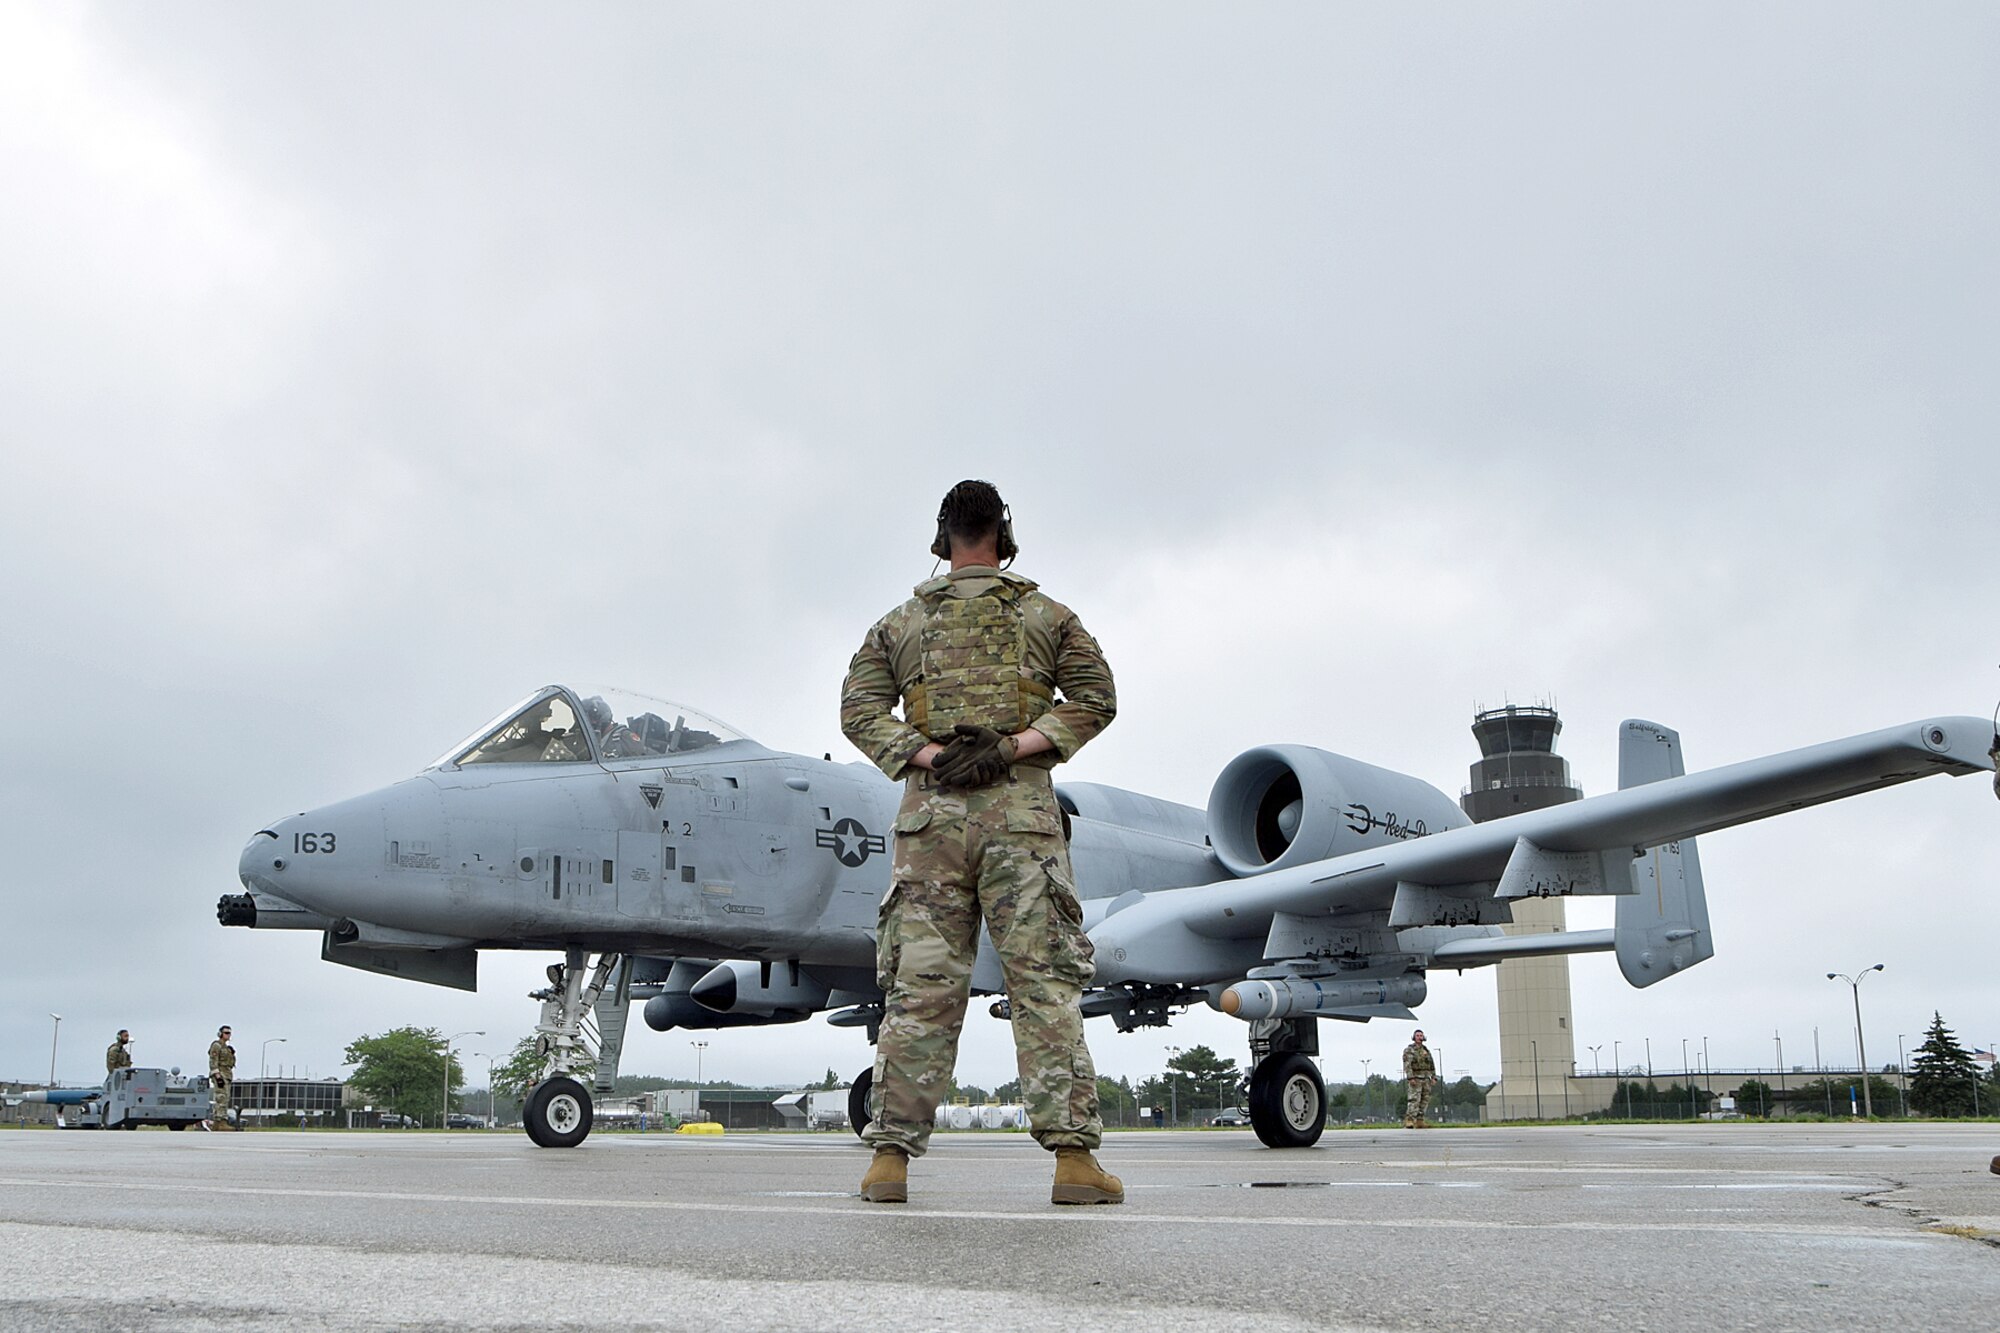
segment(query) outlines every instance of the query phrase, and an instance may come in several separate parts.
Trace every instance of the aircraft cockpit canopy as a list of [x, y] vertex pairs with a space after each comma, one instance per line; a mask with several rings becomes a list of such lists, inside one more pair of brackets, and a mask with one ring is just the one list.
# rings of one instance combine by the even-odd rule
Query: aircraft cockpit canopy
[[595, 685], [547, 686], [494, 719], [440, 757], [431, 767], [533, 763], [610, 763], [678, 757], [747, 738], [740, 732], [716, 719], [671, 701]]

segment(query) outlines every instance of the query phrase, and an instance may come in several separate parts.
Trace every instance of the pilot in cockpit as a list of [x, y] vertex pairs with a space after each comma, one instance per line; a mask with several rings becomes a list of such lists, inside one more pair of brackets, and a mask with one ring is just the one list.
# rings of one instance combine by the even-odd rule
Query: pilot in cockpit
[[584, 701], [583, 708], [588, 727], [596, 738], [601, 755], [606, 759], [623, 758], [646, 754], [645, 745], [631, 727], [618, 721], [614, 712], [602, 696], [592, 696]]

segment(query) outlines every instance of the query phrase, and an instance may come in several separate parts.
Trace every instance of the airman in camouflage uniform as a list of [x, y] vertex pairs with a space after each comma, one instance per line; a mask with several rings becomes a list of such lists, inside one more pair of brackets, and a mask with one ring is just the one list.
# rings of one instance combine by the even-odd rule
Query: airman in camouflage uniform
[[878, 1150], [862, 1194], [873, 1202], [903, 1202], [907, 1158], [923, 1155], [954, 1066], [982, 918], [1001, 961], [1012, 1020], [1022, 1094], [1035, 1139], [1058, 1156], [1054, 1202], [1122, 1202], [1122, 1186], [1090, 1156], [1101, 1140], [1095, 1070], [1084, 1037], [1079, 998], [1093, 971], [1091, 943], [1083, 931], [1051, 770], [1108, 725], [1116, 712], [1114, 681], [1100, 649], [1072, 611], [1041, 593], [1033, 581], [998, 567], [1014, 547], [998, 492], [985, 482], [966, 482], [947, 495], [935, 551], [952, 559], [951, 571], [917, 586], [914, 596], [872, 627], [850, 667], [842, 693], [842, 731], [887, 774], [906, 783], [895, 826], [892, 886], [879, 911], [878, 970], [886, 1001], [874, 1073], [875, 1115], [863, 1137]]
[[209, 1048], [209, 1078], [212, 1096], [211, 1118], [208, 1127], [233, 1131], [236, 1127], [229, 1121], [230, 1096], [236, 1059], [234, 1048], [229, 1042], [231, 1028], [223, 1025]]
[[1403, 1123], [1406, 1128], [1429, 1128], [1424, 1116], [1437, 1083], [1436, 1065], [1431, 1053], [1424, 1044], [1425, 1038], [1422, 1030], [1417, 1030], [1403, 1053], [1403, 1076], [1406, 1083], [1407, 1099], [1406, 1111]]
[[127, 1047], [130, 1040], [130, 1031], [121, 1029], [117, 1034], [115, 1041], [107, 1048], [106, 1057], [107, 1076], [121, 1069], [132, 1067], [133, 1062]]

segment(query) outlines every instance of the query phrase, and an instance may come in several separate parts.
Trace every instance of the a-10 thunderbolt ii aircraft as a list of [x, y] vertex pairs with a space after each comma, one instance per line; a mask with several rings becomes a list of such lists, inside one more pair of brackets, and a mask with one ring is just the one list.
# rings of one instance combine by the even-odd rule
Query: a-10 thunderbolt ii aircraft
[[[593, 1066], [596, 1091], [612, 1087], [633, 1001], [656, 1031], [799, 1022], [830, 1009], [830, 1023], [877, 1031], [884, 1001], [875, 976], [875, 933], [900, 789], [871, 766], [773, 751], [691, 708], [605, 689], [549, 685], [499, 716], [416, 776], [370, 794], [277, 821], [256, 832], [240, 856], [244, 893], [221, 898], [223, 925], [321, 932], [324, 960], [470, 991], [479, 949], [556, 950], [536, 1032], [545, 1072], [525, 1100], [525, 1127], [537, 1145], [575, 1146], [591, 1129], [593, 1101], [578, 1072]], [[1316, 1065], [1319, 1019], [1413, 1018], [1432, 967], [1466, 968], [1530, 955], [1611, 952], [1633, 986], [1650, 986], [1714, 954], [1695, 836], [1909, 780], [1992, 769], [2000, 740], [1982, 719], [1945, 716], [1687, 775], [1675, 732], [1645, 721], [1622, 726], [1619, 791], [1474, 825], [1441, 791], [1411, 777], [1305, 745], [1260, 745], [1224, 767], [1205, 811], [1089, 782], [1057, 784], [1097, 969], [1084, 1009], [1125, 1029], [1161, 1025], [1198, 1002], [1245, 1020], [1253, 1060], [1248, 1109], [1260, 1138], [1274, 1148], [1312, 1145], [1324, 1127], [1324, 1090]], [[1505, 937], [1511, 902], [1527, 896], [1615, 894], [1614, 929]], [[1001, 970], [984, 940], [973, 990], [998, 996]], [[857, 1130], [869, 1117], [869, 1072], [860, 1074], [850, 1101]]]

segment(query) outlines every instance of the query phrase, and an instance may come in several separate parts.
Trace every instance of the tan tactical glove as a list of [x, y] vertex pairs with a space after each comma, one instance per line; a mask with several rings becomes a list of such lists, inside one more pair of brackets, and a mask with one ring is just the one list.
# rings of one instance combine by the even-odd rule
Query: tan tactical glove
[[1016, 755], [1017, 747], [1012, 737], [1003, 735], [992, 728], [961, 723], [954, 727], [955, 736], [933, 763], [933, 771], [939, 785], [947, 788], [984, 786], [1006, 775]]

